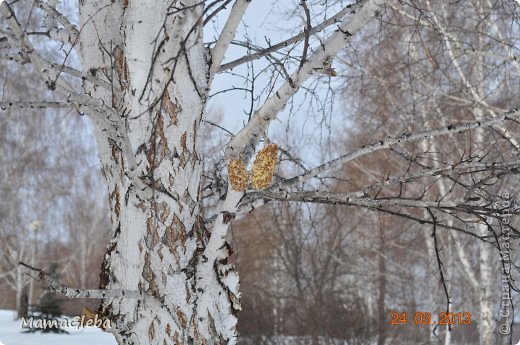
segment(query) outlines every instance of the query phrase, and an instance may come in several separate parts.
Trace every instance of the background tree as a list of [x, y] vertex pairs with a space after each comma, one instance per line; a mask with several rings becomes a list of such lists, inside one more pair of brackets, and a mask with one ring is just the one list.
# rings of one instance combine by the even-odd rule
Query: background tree
[[[518, 91], [518, 65], [511, 55], [517, 48], [509, 44], [519, 40], [512, 32], [499, 28], [510, 23], [519, 24], [515, 19], [515, 7], [503, 2], [497, 8], [485, 1], [444, 4], [425, 1], [409, 3], [404, 7], [393, 4], [388, 9], [387, 25], [367, 35], [385, 38], [372, 47], [384, 53], [375, 57], [363, 52], [346, 56], [348, 85], [345, 92], [350, 95], [359, 92], [359, 105], [355, 121], [385, 135], [416, 130], [421, 127], [432, 128], [448, 124], [455, 119], [462, 121], [480, 116], [484, 113], [496, 114], [516, 103], [515, 95]], [[430, 272], [438, 272], [437, 255], [444, 263], [443, 267], [449, 292], [456, 301], [458, 280], [470, 286], [479, 299], [478, 307], [474, 314], [479, 323], [480, 344], [496, 343], [496, 297], [493, 292], [499, 290], [496, 277], [501, 265], [496, 248], [485, 241], [477, 243], [455, 231], [438, 232], [438, 248], [430, 238], [430, 234], [425, 232], [425, 241], [430, 258]], [[392, 159], [393, 168], [405, 170], [416, 164], [437, 168], [450, 157], [457, 155], [467, 160], [504, 159], [516, 159], [518, 152], [514, 126], [496, 125], [488, 129], [444, 141], [425, 141], [406, 152], [395, 150]], [[433, 183], [428, 192], [443, 197], [452, 193], [465, 193], [465, 197], [477, 187], [446, 176]], [[517, 179], [512, 178], [496, 184], [488, 181], [489, 176], [484, 176], [478, 184], [495, 184], [495, 191], [505, 188], [516, 194]], [[467, 227], [484, 237], [489, 234], [489, 224], [478, 219], [465, 221]], [[441, 288], [432, 284], [428, 309], [432, 310], [446, 297]], [[462, 220], [443, 216], [443, 220], [449, 227]], [[453, 304], [452, 308], [472, 308], [467, 305]], [[449, 332], [445, 332], [445, 344], [450, 344]], [[407, 158], [398, 168], [399, 156]], [[493, 137], [497, 139], [491, 147], [488, 140]], [[490, 51], [501, 52], [493, 55], [485, 53]], [[471, 253], [479, 253], [477, 261]], [[464, 189], [457, 192], [457, 185]], [[456, 139], [458, 146], [451, 145]], [[367, 38], [361, 43], [366, 46]], [[398, 113], [398, 117], [388, 115]]]
[[[43, 243], [52, 239], [59, 238], [62, 227], [60, 208], [51, 206], [61, 204], [75, 182], [76, 164], [80, 163], [84, 156], [84, 151], [81, 142], [76, 141], [74, 128], [79, 129], [81, 125], [76, 117], [72, 117], [70, 113], [28, 109], [23, 112], [14, 111], [7, 109], [0, 123], [0, 171], [3, 182], [0, 186], [2, 197], [0, 204], [0, 235], [2, 239], [0, 246], [0, 285], [8, 286], [16, 291], [15, 301], [19, 310], [22, 291], [27, 288], [29, 303], [34, 303], [34, 290], [30, 278], [23, 273], [18, 264], [21, 261], [32, 263], [39, 260], [42, 256], [38, 248]], [[3, 98], [16, 99], [21, 96], [30, 97], [39, 94], [38, 88], [24, 88], [20, 83], [21, 78], [26, 78], [29, 83], [35, 77], [32, 71], [26, 68], [18, 68], [20, 79], [15, 78], [6, 65], [2, 63], [0, 73], [4, 76], [2, 92]], [[73, 160], [64, 157], [78, 157]]]

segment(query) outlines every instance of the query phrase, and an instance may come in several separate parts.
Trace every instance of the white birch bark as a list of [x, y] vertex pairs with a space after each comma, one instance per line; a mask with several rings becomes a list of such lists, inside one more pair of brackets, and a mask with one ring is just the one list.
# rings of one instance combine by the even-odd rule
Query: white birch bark
[[[480, 311], [479, 314], [479, 344], [483, 345], [495, 343], [495, 334], [496, 324], [494, 316], [495, 304], [494, 284], [495, 280], [494, 273], [494, 265], [495, 261], [493, 255], [493, 247], [483, 241], [479, 243], [480, 250], [479, 267], [480, 271], [479, 298]], [[483, 224], [478, 224], [480, 234], [481, 233], [487, 233], [487, 225]]]
[[148, 297], [140, 299], [122, 297], [106, 300], [105, 312], [115, 326], [115, 334], [119, 344], [235, 344], [237, 335], [235, 312], [239, 309], [238, 279], [232, 267], [226, 264], [229, 249], [223, 238], [218, 238], [209, 252], [208, 235], [200, 216], [199, 186], [202, 167], [201, 127], [208, 90], [207, 78], [209, 69], [198, 23], [202, 15], [201, 2], [136, 1], [124, 2], [101, 1], [81, 3], [82, 34], [80, 38], [83, 74], [114, 78], [113, 89], [107, 89], [84, 82], [84, 91], [114, 108], [115, 114], [92, 114], [103, 172], [108, 185], [113, 229], [113, 238], [104, 260], [102, 288], [143, 292]]
[[16, 272], [16, 304], [17, 318], [19, 318], [23, 315], [20, 314], [21, 310], [22, 303], [23, 289], [25, 285], [25, 282], [22, 269], [18, 265]]
[[[488, 243], [482, 241], [479, 243], [480, 253], [479, 268], [480, 272], [479, 297], [480, 310], [479, 321], [479, 343], [483, 345], [495, 343], [495, 331], [496, 327], [495, 314], [495, 305], [496, 295], [494, 294], [495, 288], [495, 280], [494, 269], [497, 265], [497, 261], [494, 255], [494, 248]], [[482, 83], [478, 83], [478, 81], [483, 79], [483, 58], [481, 56], [476, 59], [474, 69], [474, 77], [477, 82], [476, 93], [474, 95], [475, 98], [482, 99], [484, 94]], [[475, 132], [475, 142], [477, 146], [477, 150], [482, 150], [485, 143], [482, 131]], [[488, 225], [479, 223], [477, 226], [479, 233], [484, 236], [489, 234], [488, 229]], [[477, 46], [481, 51], [482, 43], [482, 35], [477, 35]], [[478, 107], [475, 111], [475, 116], [478, 117], [482, 115], [482, 110]], [[477, 13], [482, 13], [480, 9]]]

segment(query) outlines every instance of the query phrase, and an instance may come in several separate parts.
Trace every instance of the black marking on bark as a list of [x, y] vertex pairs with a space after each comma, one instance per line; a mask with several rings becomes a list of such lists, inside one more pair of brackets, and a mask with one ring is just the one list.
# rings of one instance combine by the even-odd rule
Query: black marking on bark
[[54, 91], [56, 88], [56, 82], [51, 80], [47, 80], [45, 83], [48, 89]]
[[231, 213], [226, 211], [220, 212], [223, 213], [223, 224], [227, 224], [232, 220], [236, 218], [236, 214], [235, 213]]
[[125, 204], [128, 205], [130, 190], [133, 186], [133, 184], [130, 184], [130, 185], [127, 190], [125, 194]]
[[[240, 308], [235, 309], [235, 303], [239, 305], [239, 294], [238, 296], [233, 293], [223, 281], [224, 278], [228, 276], [230, 272], [236, 272], [234, 265], [228, 264], [227, 259], [231, 252], [232, 252], [231, 248], [226, 241], [220, 249], [222, 250], [225, 246], [226, 248], [224, 253], [228, 255], [223, 258], [214, 262], [213, 267], [214, 271], [216, 275], [217, 281], [228, 297], [228, 301], [230, 304], [230, 310], [233, 315], [236, 316]], [[221, 291], [219, 291], [219, 296], [221, 295]]]
[[193, 84], [194, 88], [198, 95], [200, 99], [205, 99], [205, 97], [200, 91], [194, 76], [187, 53], [187, 51], [184, 46], [182, 50], [184, 53], [184, 55], [186, 59], [186, 64], [188, 68], [188, 73]]
[[161, 193], [166, 195], [174, 200], [178, 202], [178, 199], [165, 188], [159, 180], [154, 181], [148, 176], [145, 177], [141, 177], [141, 178], [145, 184], [153, 190]]
[[[351, 34], [348, 30], [342, 30], [338, 25], [338, 30], [344, 34], [345, 34], [346, 37], [350, 37], [352, 36], [352, 32]], [[354, 11], [351, 13], [355, 13]]]
[[139, 146], [138, 147], [136, 151], [136, 154], [146, 153], [146, 143], [144, 143]]

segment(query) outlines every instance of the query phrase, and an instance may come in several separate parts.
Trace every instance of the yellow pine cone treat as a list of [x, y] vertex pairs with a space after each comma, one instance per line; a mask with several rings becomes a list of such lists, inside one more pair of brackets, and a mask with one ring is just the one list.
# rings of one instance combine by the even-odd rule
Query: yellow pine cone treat
[[254, 189], [264, 189], [268, 187], [272, 181], [275, 167], [277, 162], [278, 148], [276, 144], [269, 144], [259, 151], [253, 163], [251, 174], [252, 174], [252, 185]]
[[241, 160], [233, 160], [228, 162], [228, 172], [229, 180], [231, 184], [231, 188], [236, 191], [244, 191], [247, 189], [249, 180], [249, 175], [244, 164]]

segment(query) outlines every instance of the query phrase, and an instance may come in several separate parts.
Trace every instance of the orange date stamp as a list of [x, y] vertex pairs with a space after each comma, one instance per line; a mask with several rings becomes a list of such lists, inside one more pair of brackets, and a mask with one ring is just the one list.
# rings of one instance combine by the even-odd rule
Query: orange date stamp
[[407, 312], [390, 312], [390, 325], [404, 325], [408, 324], [423, 325], [446, 325], [450, 326], [455, 325], [471, 325], [472, 323], [470, 312], [441, 312], [432, 315], [430, 312], [416, 312], [412, 315], [408, 315]]

